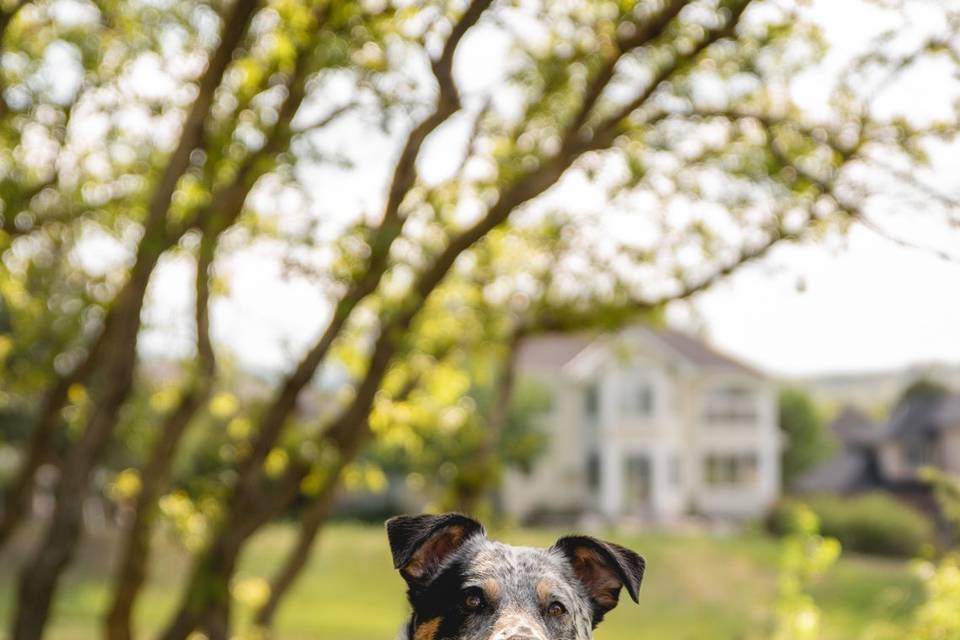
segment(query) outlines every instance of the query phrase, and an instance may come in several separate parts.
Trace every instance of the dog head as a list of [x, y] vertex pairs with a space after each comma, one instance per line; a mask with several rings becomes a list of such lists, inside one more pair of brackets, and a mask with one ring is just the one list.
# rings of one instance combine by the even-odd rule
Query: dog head
[[621, 546], [586, 536], [564, 537], [547, 549], [511, 546], [487, 539], [481, 524], [465, 516], [453, 513], [440, 515], [400, 516], [386, 522], [394, 564], [408, 585], [408, 595], [413, 611], [407, 633], [409, 640], [588, 640], [605, 614], [616, 606], [622, 587], [636, 602], [645, 564], [639, 555]]

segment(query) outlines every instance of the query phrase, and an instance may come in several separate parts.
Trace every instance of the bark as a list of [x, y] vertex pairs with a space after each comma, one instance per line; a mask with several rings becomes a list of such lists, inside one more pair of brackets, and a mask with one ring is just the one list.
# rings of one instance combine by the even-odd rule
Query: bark
[[[339, 479], [344, 468], [352, 462], [363, 449], [371, 434], [369, 422], [361, 427], [329, 434], [327, 441], [337, 447], [340, 454], [335, 468], [330, 472], [326, 481], [317, 495], [312, 498], [300, 518], [297, 541], [281, 567], [272, 580], [269, 598], [256, 614], [255, 622], [258, 627], [270, 628], [279, 605], [304, 568], [316, 543], [317, 536], [328, 518], [335, 500]], [[394, 403], [406, 400], [419, 383], [419, 376], [413, 376], [394, 398]]]
[[[411, 293], [397, 312], [385, 320], [373, 350], [367, 371], [350, 405], [334, 419], [324, 437], [354, 430], [365, 424], [379, 386], [404, 336], [427, 297], [443, 280], [458, 257], [507, 219], [511, 212], [548, 190], [578, 158], [588, 151], [608, 147], [616, 137], [611, 133], [629, 113], [612, 122], [602, 122], [604, 136], [595, 139], [582, 129], [570, 130], [557, 154], [547, 159], [538, 167], [507, 187], [479, 221], [451, 239], [447, 246], [417, 279]], [[160, 636], [160, 640], [183, 640], [207, 618], [210, 611], [221, 605], [217, 599], [228, 598], [227, 587], [243, 543], [260, 526], [288, 508], [298, 493], [300, 482], [306, 474], [305, 467], [293, 465], [285, 477], [280, 490], [271, 492], [259, 472], [261, 456], [265, 457], [282, 427], [282, 423], [268, 425], [276, 430], [267, 434], [269, 438], [259, 440], [256, 452], [247, 463], [240, 481], [228, 504], [228, 519], [221, 529], [222, 535], [199, 560], [191, 577], [176, 616]], [[730, 34], [742, 11], [732, 13], [729, 21], [722, 30], [708, 32], [704, 40], [715, 41]], [[680, 67], [679, 62], [655, 78], [656, 86], [668, 79]], [[631, 102], [637, 110], [653, 93], [655, 86], [642, 92], [643, 99]], [[443, 57], [432, 65], [439, 82], [445, 68]], [[473, 9], [490, 3], [475, 0], [465, 14], [480, 16]], [[456, 26], [450, 38], [461, 38], [465, 31]], [[284, 399], [292, 409], [296, 393]], [[709, 46], [705, 44], [697, 49], [695, 55]]]
[[236, 0], [222, 30], [219, 44], [210, 58], [206, 69], [198, 82], [198, 94], [186, 117], [177, 146], [170, 156], [152, 195], [148, 207], [146, 227], [147, 233], [165, 226], [167, 213], [178, 182], [189, 166], [191, 153], [201, 145], [206, 122], [216, 91], [233, 56], [247, 30], [258, 5], [258, 0]]
[[[408, 136], [395, 167], [383, 216], [372, 240], [371, 257], [363, 277], [354, 283], [339, 302], [327, 327], [319, 339], [286, 380], [262, 419], [250, 454], [238, 467], [239, 480], [227, 506], [236, 530], [252, 532], [275, 513], [280, 513], [295, 496], [306, 469], [293, 467], [285, 480], [289, 496], [288, 501], [263, 497], [260, 470], [263, 462], [275, 444], [302, 391], [310, 381], [356, 307], [377, 288], [389, 265], [389, 254], [393, 243], [402, 231], [403, 219], [400, 210], [403, 199], [417, 180], [416, 159], [427, 137], [460, 108], [459, 96], [452, 77], [452, 61], [462, 37], [490, 5], [493, 0], [473, 0], [448, 37], [440, 56], [432, 65], [439, 91], [435, 109]], [[229, 597], [225, 587], [228, 582], [244, 539], [237, 544], [215, 544], [198, 565], [190, 579], [179, 611], [160, 637], [164, 640], [183, 639], [209, 616], [210, 611], [222, 607], [220, 599]], [[220, 580], [220, 587], [207, 591], [212, 597], [196, 599], [205, 583]], [[250, 504], [265, 501], [280, 504], [279, 512], [273, 504], [258, 512]], [[366, 391], [371, 402], [376, 389]], [[331, 433], [346, 429], [333, 428]]]
[[197, 216], [200, 220], [210, 218], [212, 228], [202, 237], [196, 284], [196, 314], [197, 350], [200, 367], [199, 374], [177, 407], [168, 417], [161, 436], [141, 474], [142, 484], [134, 509], [134, 517], [124, 542], [113, 591], [114, 600], [105, 622], [106, 634], [109, 640], [129, 640], [132, 636], [131, 619], [134, 605], [143, 585], [150, 556], [150, 540], [157, 500], [168, 483], [169, 470], [186, 427], [208, 398], [215, 372], [215, 357], [209, 334], [209, 272], [220, 235], [236, 222], [255, 183], [266, 171], [269, 165], [266, 161], [288, 145], [293, 134], [289, 125], [305, 97], [304, 91], [307, 74], [306, 57], [300, 56], [276, 125], [268, 137], [268, 142], [244, 162], [233, 181], [215, 193], [207, 212]]
[[33, 496], [35, 474], [41, 465], [52, 457], [56, 432], [60, 422], [60, 411], [65, 405], [70, 387], [85, 380], [94, 366], [107, 336], [106, 324], [100, 334], [94, 341], [83, 362], [66, 375], [57, 378], [44, 395], [26, 448], [26, 454], [12, 481], [3, 496], [3, 511], [0, 515], [0, 550], [16, 530], [30, 514], [30, 506]]
[[41, 638], [60, 576], [72, 558], [81, 533], [82, 509], [90, 473], [103, 452], [117, 423], [120, 411], [131, 389], [136, 361], [136, 345], [140, 324], [140, 313], [149, 279], [160, 257], [178, 238], [166, 230], [166, 215], [178, 181], [189, 165], [191, 152], [201, 143], [205, 123], [215, 92], [236, 49], [246, 31], [257, 5], [256, 0], [238, 0], [224, 24], [220, 42], [199, 82], [198, 95], [186, 118], [177, 147], [171, 155], [154, 190], [148, 207], [144, 233], [130, 278], [119, 295], [111, 312], [110, 340], [103, 343], [103, 364], [97, 372], [91, 415], [79, 440], [62, 466], [53, 517], [34, 555], [26, 564], [21, 574], [12, 634], [13, 640], [32, 640]]
[[279, 570], [271, 581], [271, 588], [268, 600], [255, 615], [255, 624], [259, 627], [268, 629], [272, 626], [275, 614], [280, 603], [301, 573], [310, 557], [320, 531], [330, 514], [336, 495], [341, 466], [335, 475], [330, 478], [318, 494], [305, 509], [301, 517], [296, 543]]
[[12, 635], [15, 640], [32, 640], [41, 638], [52, 599], [62, 572], [72, 559], [81, 531], [83, 502], [86, 497], [89, 475], [97, 459], [101, 456], [117, 421], [119, 413], [131, 387], [136, 358], [136, 341], [144, 292], [159, 255], [141, 256], [119, 298], [113, 316], [116, 325], [109, 344], [104, 347], [104, 367], [94, 384], [98, 390], [90, 418], [83, 433], [62, 465], [56, 496], [56, 507], [51, 521], [35, 553], [22, 569]]
[[371, 255], [362, 277], [353, 283], [337, 304], [330, 322], [318, 340], [287, 379], [262, 419], [251, 453], [241, 464], [238, 470], [241, 490], [250, 490], [260, 467], [279, 437], [285, 423], [294, 409], [299, 394], [310, 381], [357, 306], [376, 290], [388, 268], [391, 247], [402, 231], [404, 219], [401, 213], [401, 203], [417, 180], [416, 162], [425, 139], [460, 109], [459, 93], [452, 77], [452, 64], [457, 47], [468, 30], [475, 24], [493, 0], [473, 0], [456, 24], [446, 42], [439, 58], [431, 64], [438, 87], [438, 95], [434, 110], [408, 134], [394, 169], [383, 214], [371, 241]]
[[132, 614], [134, 605], [144, 583], [150, 558], [150, 539], [156, 514], [156, 502], [167, 486], [170, 468], [180, 440], [197, 411], [204, 405], [210, 394], [215, 367], [215, 358], [209, 335], [208, 309], [209, 295], [209, 271], [213, 261], [217, 235], [202, 238], [197, 265], [196, 286], [196, 329], [199, 367], [178, 405], [168, 414], [146, 464], [140, 473], [141, 487], [134, 504], [132, 521], [121, 542], [122, 546], [112, 589], [113, 601], [105, 621], [105, 634], [108, 640], [130, 640], [132, 636]]

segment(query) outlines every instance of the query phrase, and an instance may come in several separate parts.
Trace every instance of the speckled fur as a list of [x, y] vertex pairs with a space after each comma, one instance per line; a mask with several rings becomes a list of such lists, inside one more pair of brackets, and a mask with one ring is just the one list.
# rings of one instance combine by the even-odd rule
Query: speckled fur
[[[446, 558], [430, 582], [409, 592], [414, 612], [397, 640], [591, 640], [594, 628], [599, 619], [587, 589], [578, 578], [568, 557], [557, 547], [544, 549], [509, 545], [487, 539], [482, 531], [470, 536]], [[468, 612], [457, 605], [463, 601], [460, 594], [473, 588], [494, 594], [480, 611]], [[549, 616], [545, 609], [553, 602], [559, 602], [567, 611], [563, 615]]]

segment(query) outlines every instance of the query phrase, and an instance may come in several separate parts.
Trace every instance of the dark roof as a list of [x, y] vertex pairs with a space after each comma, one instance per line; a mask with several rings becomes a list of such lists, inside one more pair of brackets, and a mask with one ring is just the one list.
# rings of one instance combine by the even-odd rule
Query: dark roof
[[[597, 339], [599, 335], [588, 333], [576, 334], [553, 334], [541, 336], [524, 341], [518, 359], [521, 369], [532, 370], [558, 370], [569, 362]], [[674, 330], [649, 328], [647, 334], [691, 364], [701, 368], [720, 369], [764, 377], [762, 373], [751, 367], [717, 351], [703, 342], [686, 334]]]
[[798, 491], [808, 493], [837, 492], [843, 493], [871, 486], [871, 473], [869, 461], [863, 454], [850, 451], [841, 451], [826, 461], [804, 473], [793, 481], [792, 487]]
[[941, 398], [925, 397], [918, 397], [904, 400], [895, 408], [885, 429], [887, 436], [896, 438], [935, 431], [939, 428], [936, 419], [937, 410], [941, 402]]
[[843, 444], [854, 445], [871, 444], [877, 442], [882, 436], [884, 432], [878, 424], [858, 408], [847, 405], [828, 427]]

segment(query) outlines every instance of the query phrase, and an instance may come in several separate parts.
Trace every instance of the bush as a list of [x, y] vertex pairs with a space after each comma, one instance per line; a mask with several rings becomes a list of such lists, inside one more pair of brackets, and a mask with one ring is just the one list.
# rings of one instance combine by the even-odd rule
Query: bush
[[[923, 554], [934, 542], [934, 528], [929, 517], [883, 493], [872, 493], [848, 498], [825, 496], [812, 497], [803, 501], [819, 518], [823, 535], [837, 538], [846, 550], [879, 555], [901, 557], [914, 557]], [[796, 500], [786, 499], [777, 504], [767, 517], [767, 527], [777, 535], [782, 535], [792, 530], [792, 523], [797, 516], [799, 504]]]

